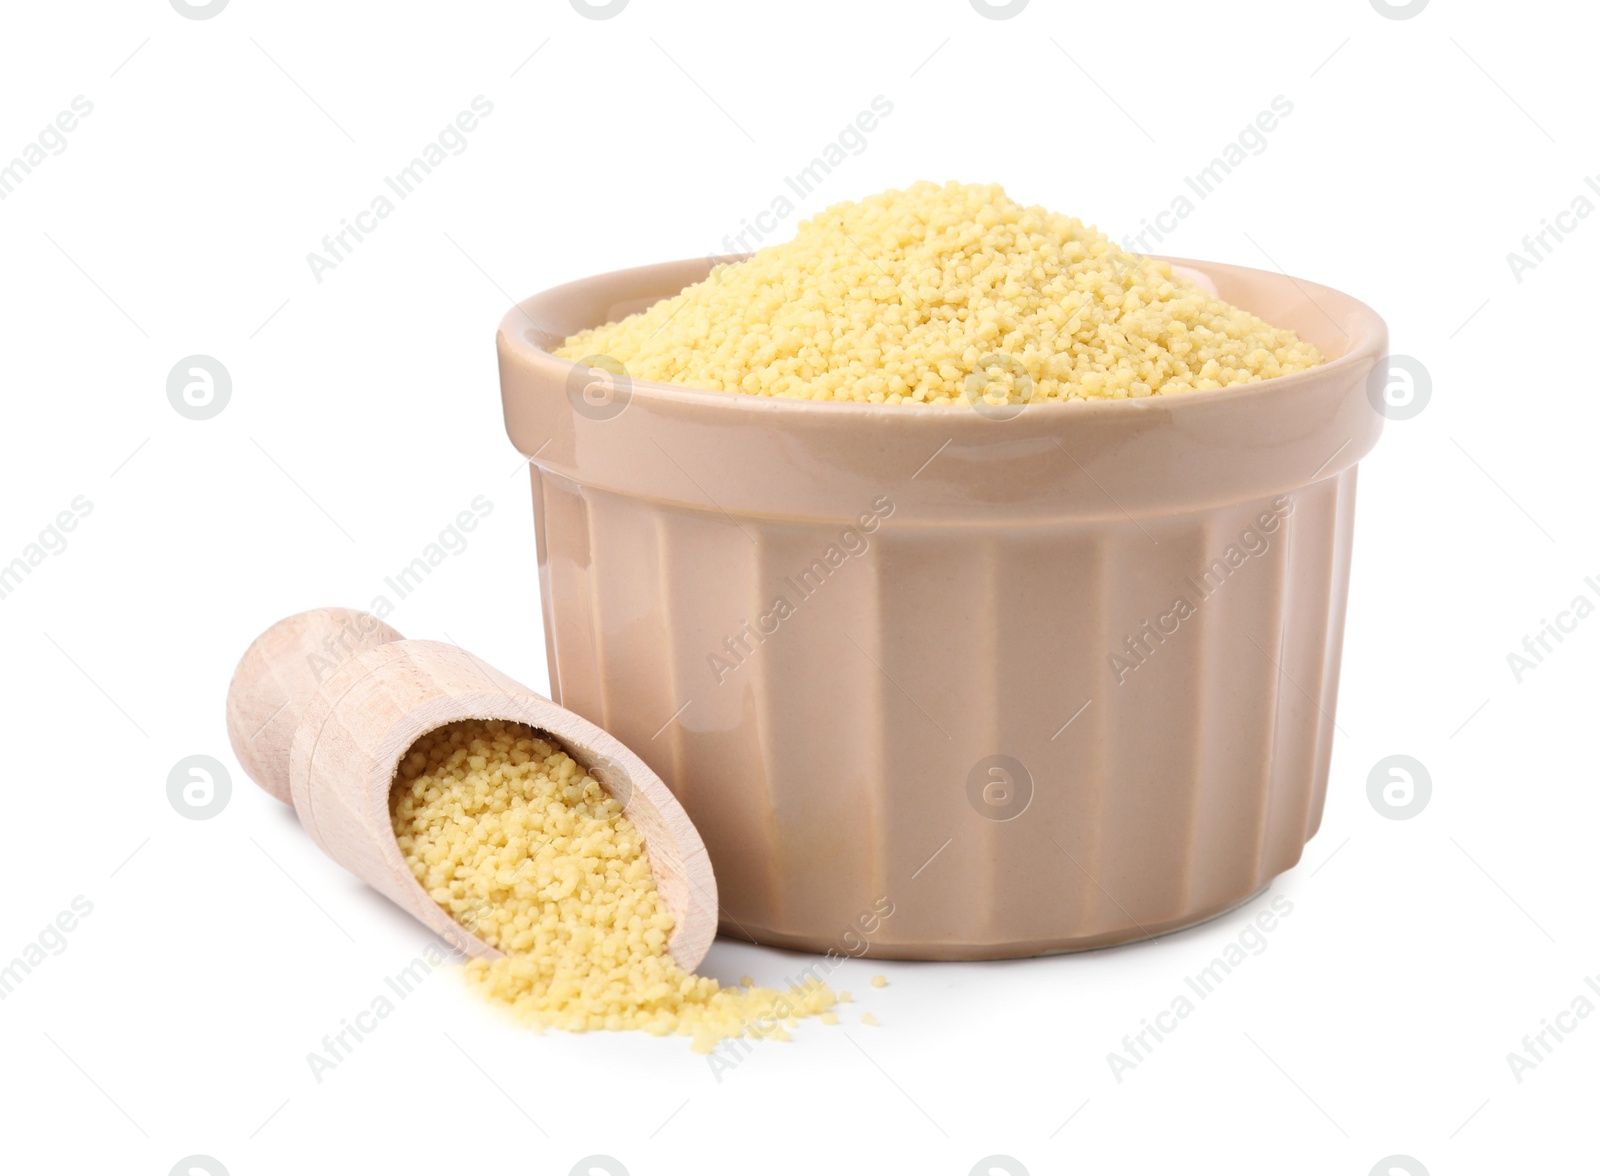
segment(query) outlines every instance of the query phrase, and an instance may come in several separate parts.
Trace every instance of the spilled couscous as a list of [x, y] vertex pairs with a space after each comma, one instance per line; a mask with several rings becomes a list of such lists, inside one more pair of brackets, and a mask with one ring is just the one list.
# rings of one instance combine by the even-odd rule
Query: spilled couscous
[[469, 982], [529, 1026], [577, 1031], [633, 1029], [692, 1037], [695, 1050], [707, 1053], [719, 1040], [743, 1036], [788, 1040], [787, 1027], [833, 1007], [835, 995], [820, 981], [784, 992], [753, 987], [724, 988], [716, 980], [683, 971], [666, 952], [673, 922], [657, 891], [642, 837], [610, 794], [563, 750], [531, 728], [510, 722], [470, 720], [440, 728], [415, 743], [398, 766], [390, 804], [396, 841], [422, 887], [459, 924], [504, 954], [495, 960], [473, 959], [465, 965]]
[[602, 358], [620, 365], [630, 378], [764, 396], [893, 404], [1022, 403], [1132, 398], [1220, 388], [1303, 371], [1324, 361], [1316, 347], [1199, 288], [1162, 261], [1127, 252], [1077, 219], [1017, 203], [998, 186], [923, 183], [832, 207], [800, 225], [794, 238], [713, 270], [706, 279], [630, 317], [570, 336], [554, 354], [598, 366]]

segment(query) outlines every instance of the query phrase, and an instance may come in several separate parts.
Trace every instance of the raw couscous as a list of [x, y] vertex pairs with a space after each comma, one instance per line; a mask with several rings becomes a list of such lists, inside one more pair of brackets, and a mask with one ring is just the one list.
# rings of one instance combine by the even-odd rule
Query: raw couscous
[[469, 720], [438, 729], [415, 743], [399, 766], [390, 802], [396, 840], [420, 884], [452, 918], [505, 955], [495, 960], [471, 959], [465, 967], [470, 982], [529, 1025], [574, 1031], [632, 1029], [693, 1037], [695, 1049], [707, 1053], [718, 1040], [745, 1035], [788, 1040], [786, 1026], [832, 1008], [835, 995], [821, 982], [783, 992], [753, 987], [723, 988], [716, 980], [683, 971], [666, 952], [673, 921], [660, 900], [641, 837], [616, 800], [557, 745], [527, 727], [510, 722]]
[[1324, 362], [1316, 347], [1204, 291], [1160, 261], [1125, 251], [1082, 221], [1010, 200], [1000, 186], [921, 183], [832, 207], [800, 225], [793, 240], [761, 249], [746, 260], [717, 266], [706, 279], [628, 318], [573, 335], [554, 351], [557, 356], [624, 371], [633, 379], [767, 396], [880, 403], [1023, 403], [1138, 397], [1211, 389], [1299, 372]]

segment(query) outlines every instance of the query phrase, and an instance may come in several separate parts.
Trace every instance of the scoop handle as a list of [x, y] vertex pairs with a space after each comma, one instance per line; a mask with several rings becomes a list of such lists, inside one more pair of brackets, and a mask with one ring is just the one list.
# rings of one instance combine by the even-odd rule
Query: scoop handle
[[226, 707], [228, 734], [235, 756], [248, 775], [264, 790], [285, 804], [293, 804], [290, 786], [290, 755], [296, 731], [306, 708], [333, 671], [359, 653], [402, 639], [402, 635], [375, 615], [357, 610], [334, 607], [309, 610], [283, 619], [258, 636], [241, 657], [230, 684]]

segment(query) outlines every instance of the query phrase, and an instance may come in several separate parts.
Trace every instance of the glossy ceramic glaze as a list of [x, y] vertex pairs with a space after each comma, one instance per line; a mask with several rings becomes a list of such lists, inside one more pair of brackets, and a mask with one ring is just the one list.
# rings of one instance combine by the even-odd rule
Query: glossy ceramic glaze
[[633, 747], [678, 796], [706, 842], [720, 887], [723, 932], [766, 943], [907, 958], [989, 958], [1110, 945], [1190, 925], [1239, 903], [1296, 862], [1320, 819], [1331, 751], [1358, 463], [1382, 430], [1366, 386], [1387, 345], [1383, 321], [1349, 295], [1274, 273], [1188, 261], [1223, 297], [1313, 341], [1331, 361], [1307, 373], [1226, 390], [1083, 404], [1038, 404], [999, 414], [966, 406], [883, 406], [770, 399], [628, 381], [548, 354], [566, 335], [638, 310], [706, 275], [699, 259], [599, 275], [526, 300], [505, 317], [498, 339], [505, 417], [512, 442], [530, 458], [552, 696]]

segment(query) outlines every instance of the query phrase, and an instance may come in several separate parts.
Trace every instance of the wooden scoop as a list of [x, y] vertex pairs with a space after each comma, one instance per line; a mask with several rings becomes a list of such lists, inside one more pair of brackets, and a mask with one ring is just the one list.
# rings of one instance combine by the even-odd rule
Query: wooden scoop
[[675, 797], [641, 759], [609, 734], [450, 644], [406, 639], [378, 618], [355, 610], [328, 608], [297, 614], [275, 624], [253, 642], [236, 668], [226, 703], [229, 738], [241, 766], [265, 791], [294, 807], [304, 828], [322, 850], [461, 951], [493, 959], [501, 954], [451, 918], [420, 886], [393, 836], [389, 800], [397, 765], [416, 740], [439, 727], [465, 719], [497, 719], [528, 724], [553, 738], [617, 799], [644, 839], [656, 887], [675, 923], [666, 949], [681, 968], [693, 972], [716, 935], [718, 904], [715, 879], [702, 840]]

